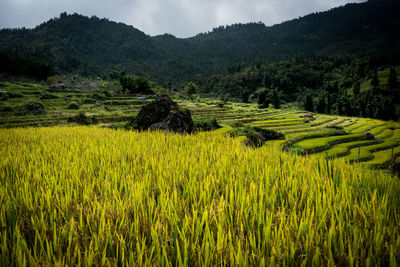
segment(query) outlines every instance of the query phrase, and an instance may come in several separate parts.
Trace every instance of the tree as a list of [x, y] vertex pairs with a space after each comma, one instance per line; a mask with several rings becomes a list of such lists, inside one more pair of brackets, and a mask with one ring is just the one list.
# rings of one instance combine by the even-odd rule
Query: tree
[[353, 94], [355, 97], [359, 95], [360, 91], [360, 85], [361, 85], [359, 81], [355, 82], [355, 83], [353, 87]]
[[280, 98], [280, 96], [277, 88], [274, 88], [272, 91], [272, 102], [273, 106], [275, 109], [279, 109], [281, 105]]
[[187, 97], [192, 100], [196, 97], [198, 91], [198, 87], [197, 84], [193, 83], [194, 82], [189, 82], [184, 88], [184, 92], [186, 96]]
[[345, 115], [343, 114], [344, 110], [344, 102], [342, 96], [338, 96], [337, 101], [337, 111], [338, 115]]
[[397, 74], [394, 68], [392, 67], [390, 67], [390, 69], [388, 81], [388, 87], [391, 89], [396, 88], [397, 84]]
[[171, 82], [164, 82], [163, 87], [168, 90], [169, 94], [170, 92], [171, 94], [172, 86]]
[[332, 107], [332, 103], [333, 101], [331, 96], [329, 95], [331, 94], [327, 94], [326, 101], [326, 112], [327, 114], [331, 114]]
[[372, 79], [370, 83], [373, 88], [373, 89], [377, 89], [377, 88], [379, 85], [379, 79], [376, 69], [373, 74]]
[[266, 91], [264, 90], [262, 91], [258, 94], [258, 103], [259, 105], [263, 105], [266, 99]]
[[304, 107], [305, 110], [312, 112], [314, 111], [314, 106], [313, 102], [312, 93], [309, 91], [307, 91], [305, 96]]
[[244, 87], [246, 88], [243, 88], [241, 94], [242, 102], [244, 103], [248, 103], [249, 101], [248, 99], [251, 93], [251, 91], [248, 87]]
[[119, 80], [124, 92], [129, 92], [133, 94], [150, 92], [151, 90], [152, 84], [147, 78], [139, 76], [120, 76]]
[[319, 95], [316, 103], [316, 107], [315, 108], [318, 113], [326, 113], [327, 109], [326, 93], [324, 92]]
[[262, 88], [257, 91], [258, 97], [258, 101], [257, 101], [260, 108], [268, 108], [269, 104], [269, 98], [267, 93], [267, 89], [266, 88]]

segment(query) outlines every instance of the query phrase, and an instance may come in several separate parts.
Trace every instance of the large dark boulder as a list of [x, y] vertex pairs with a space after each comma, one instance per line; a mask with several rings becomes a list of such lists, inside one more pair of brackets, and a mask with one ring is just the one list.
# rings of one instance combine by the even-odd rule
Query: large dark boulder
[[143, 106], [140, 111], [136, 118], [132, 122], [136, 128], [142, 130], [153, 129], [151, 130], [157, 129], [176, 132], [181, 133], [192, 133], [194, 130], [194, 125], [193, 121], [191, 117], [190, 110], [186, 109], [184, 110], [180, 109], [177, 103], [173, 101], [170, 97], [166, 95], [162, 95], [157, 97], [154, 101]]

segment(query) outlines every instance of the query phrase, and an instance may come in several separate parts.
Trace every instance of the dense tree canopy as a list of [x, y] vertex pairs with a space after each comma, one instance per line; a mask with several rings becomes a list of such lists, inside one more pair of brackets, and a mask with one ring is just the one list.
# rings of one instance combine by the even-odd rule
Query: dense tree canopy
[[217, 97], [229, 93], [231, 100], [242, 101], [244, 92], [250, 94], [250, 99], [258, 103], [260, 107], [265, 107], [269, 100], [276, 107], [280, 106], [276, 100], [287, 102], [297, 101], [302, 109], [322, 113], [380, 118], [385, 119], [396, 119], [400, 117], [399, 86], [397, 82], [396, 68], [390, 65], [393, 58], [345, 56], [341, 57], [319, 56], [308, 58], [297, 56], [285, 61], [252, 65], [226, 75], [214, 75], [197, 80], [201, 95]]
[[[176, 86], [199, 77], [228, 72], [236, 73], [250, 65], [256, 65], [260, 62], [274, 62], [301, 54], [308, 56], [319, 54], [337, 55], [370, 53], [395, 58], [400, 55], [400, 23], [398, 17], [400, 9], [400, 0], [381, 0], [355, 4], [350, 4], [324, 12], [309, 15], [269, 27], [261, 23], [238, 24], [218, 27], [211, 32], [200, 34], [191, 38], [180, 39], [168, 34], [152, 37], [130, 26], [94, 16], [90, 18], [76, 14], [62, 13], [59, 18], [54, 18], [32, 29], [0, 29], [0, 51], [4, 51], [8, 54], [15, 54], [26, 59], [33, 59], [50, 63], [61, 73], [69, 73], [95, 77], [107, 77], [114, 71], [144, 76], [160, 83], [167, 81], [171, 82]], [[248, 91], [254, 88], [242, 87], [244, 101]], [[299, 68], [297, 75], [308, 74]], [[281, 80], [279, 87], [285, 86], [285, 80]], [[360, 74], [365, 70], [359, 69]], [[275, 77], [266, 77], [267, 80]]]
[[147, 78], [139, 76], [128, 76], [122, 75], [119, 79], [121, 85], [124, 92], [128, 92], [132, 94], [145, 93], [147, 93], [151, 91], [151, 87], [152, 87], [151, 83]]

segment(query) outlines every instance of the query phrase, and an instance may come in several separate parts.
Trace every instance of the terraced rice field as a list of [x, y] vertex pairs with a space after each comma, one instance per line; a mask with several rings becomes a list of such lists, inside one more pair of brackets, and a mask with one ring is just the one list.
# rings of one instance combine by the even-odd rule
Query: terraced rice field
[[262, 127], [275, 130], [284, 133], [287, 141], [282, 145], [289, 150], [294, 150], [306, 155], [315, 154], [323, 154], [330, 158], [343, 158], [352, 163], [359, 163], [374, 167], [384, 167], [388, 165], [400, 155], [400, 123], [384, 121], [366, 118], [354, 118], [314, 114], [315, 120], [308, 122], [301, 118], [294, 119], [297, 114], [292, 114], [291, 119], [279, 120], [266, 120], [253, 122], [252, 125], [258, 125]]
[[[176, 100], [181, 107], [190, 109], [194, 120], [208, 118], [214, 118], [222, 125], [226, 126], [247, 125], [271, 129], [285, 134], [286, 141], [281, 145], [289, 150], [308, 155], [322, 153], [329, 158], [344, 158], [350, 162], [358, 162], [370, 166], [386, 166], [399, 155], [400, 129], [400, 123], [383, 121], [365, 118], [355, 118], [318, 114], [313, 114], [313, 119], [299, 117], [305, 112], [288, 109], [258, 109], [256, 104], [228, 103], [223, 107], [218, 107], [218, 101], [203, 99], [198, 103]], [[127, 122], [136, 116], [142, 106], [152, 100], [138, 100], [138, 96], [114, 96], [99, 100], [95, 99], [96, 95], [92, 92], [73, 93], [69, 92], [52, 92], [54, 99], [42, 99], [43, 95], [48, 93], [46, 86], [30, 84], [13, 84], [1, 83], [9, 91], [19, 95], [18, 97], [0, 101], [0, 127], [4, 128], [19, 127], [64, 125], [69, 124], [68, 119], [80, 112], [93, 116], [93, 114], [102, 126], [106, 126], [116, 122]], [[41, 101], [47, 110], [45, 115], [17, 115], [18, 108], [28, 101]], [[77, 101], [81, 103], [79, 110], [71, 110], [67, 108], [69, 101]], [[373, 140], [367, 140], [367, 132], [374, 136]], [[277, 141], [270, 143], [276, 145]], [[92, 103], [86, 103], [89, 99]]]

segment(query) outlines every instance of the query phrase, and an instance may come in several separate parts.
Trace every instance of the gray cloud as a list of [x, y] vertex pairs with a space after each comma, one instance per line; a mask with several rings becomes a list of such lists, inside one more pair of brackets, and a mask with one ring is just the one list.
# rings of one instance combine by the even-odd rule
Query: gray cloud
[[53, 17], [57, 16], [64, 11], [71, 13], [75, 12], [83, 15], [104, 17], [114, 21], [121, 22], [131, 25], [151, 35], [170, 33], [180, 37], [189, 37], [201, 32], [206, 32], [215, 27], [237, 23], [256, 22], [261, 21], [267, 25], [275, 24], [314, 12], [322, 11], [351, 2], [363, 2], [363, 0], [84, 0], [0, 0], [0, 28], [7, 28], [24, 27], [31, 28]]

